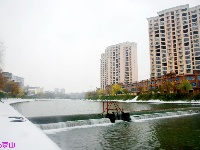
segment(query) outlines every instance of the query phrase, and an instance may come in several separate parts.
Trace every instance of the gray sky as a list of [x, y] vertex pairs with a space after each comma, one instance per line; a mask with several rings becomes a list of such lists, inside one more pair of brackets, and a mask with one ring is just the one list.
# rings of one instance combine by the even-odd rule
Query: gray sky
[[148, 23], [146, 18], [156, 16], [158, 11], [181, 5], [189, 4], [191, 8], [200, 4], [200, 0], [0, 0], [0, 40], [5, 44], [4, 70], [25, 78], [25, 85], [44, 87], [47, 90], [54, 90], [54, 88], [65, 88], [67, 92], [79, 92], [92, 90], [100, 86], [100, 56], [108, 46], [128, 41], [137, 43], [139, 80], [145, 79], [149, 78], [150, 70], [149, 60]]

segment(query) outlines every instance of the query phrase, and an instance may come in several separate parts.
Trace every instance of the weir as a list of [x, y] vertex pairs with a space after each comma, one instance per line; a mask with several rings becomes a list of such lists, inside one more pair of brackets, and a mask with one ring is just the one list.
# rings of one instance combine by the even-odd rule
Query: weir
[[35, 124], [37, 127], [43, 130], [59, 129], [62, 128], [74, 127], [78, 126], [91, 125], [95, 125], [107, 123], [111, 123], [110, 122], [109, 118], [100, 118], [102, 119], [97, 119], [81, 120], [74, 121], [60, 122], [56, 123], [42, 124]]
[[35, 124], [37, 127], [43, 130], [48, 130], [64, 128], [73, 127], [81, 126], [92, 125], [96, 125], [108, 123], [115, 123], [117, 119], [118, 120], [129, 121], [131, 120], [130, 115], [130, 113], [126, 111], [124, 111], [124, 104], [116, 101], [103, 101], [102, 104], [103, 114], [104, 118], [98, 119], [92, 119], [80, 120], [70, 121], [54, 123], [42, 124]]
[[105, 118], [109, 118], [112, 123], [115, 123], [116, 120], [130, 121], [131, 120], [130, 116], [130, 112], [126, 111], [124, 111], [124, 104], [116, 101], [103, 101], [102, 104], [103, 114]]
[[190, 115], [200, 114], [200, 111], [198, 110], [190, 110], [186, 111], [178, 111], [172, 112], [158, 113], [146, 114], [136, 115], [132, 115], [130, 116], [132, 121], [135, 122], [145, 120], [150, 120], [157, 119], [166, 118], [179, 117], [183, 116]]

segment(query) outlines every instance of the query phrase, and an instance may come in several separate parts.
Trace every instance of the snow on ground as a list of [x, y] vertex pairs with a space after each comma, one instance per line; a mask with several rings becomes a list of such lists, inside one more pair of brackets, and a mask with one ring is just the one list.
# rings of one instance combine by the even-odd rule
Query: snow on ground
[[17, 102], [24, 102], [24, 100], [18, 100], [20, 99], [16, 100], [4, 100], [3, 99], [4, 103], [0, 102], [0, 148], [20, 150], [59, 150], [60, 148], [52, 141], [39, 129], [34, 125], [26, 118], [9, 105], [10, 103]]
[[[196, 104], [200, 104], [200, 100], [196, 101], [195, 100], [189, 101], [183, 101], [179, 100], [175, 101], [169, 101], [155, 100], [146, 100], [148, 101], [137, 100], [138, 96], [137, 95], [134, 99], [130, 100], [103, 100], [105, 101], [109, 101], [124, 102], [129, 103], [129, 102], [144, 103], [187, 103]], [[102, 100], [85, 100], [88, 101], [104, 101]]]

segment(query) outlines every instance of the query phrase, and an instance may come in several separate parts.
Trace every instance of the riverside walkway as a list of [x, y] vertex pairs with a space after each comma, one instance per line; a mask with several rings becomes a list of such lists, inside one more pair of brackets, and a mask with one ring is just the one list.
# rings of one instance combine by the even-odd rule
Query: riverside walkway
[[12, 107], [11, 108], [10, 103], [21, 102], [24, 100], [4, 100], [0, 102], [0, 150], [3, 149], [24, 150], [60, 150], [60, 148], [52, 141], [39, 129], [26, 118], [18, 112]]

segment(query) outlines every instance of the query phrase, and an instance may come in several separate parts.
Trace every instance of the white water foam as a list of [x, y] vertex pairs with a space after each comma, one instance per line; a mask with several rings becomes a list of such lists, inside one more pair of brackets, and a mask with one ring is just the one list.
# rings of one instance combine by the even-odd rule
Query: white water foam
[[133, 115], [129, 117], [131, 117], [131, 121], [134, 122], [144, 122], [150, 120], [160, 119], [167, 118], [179, 117], [183, 116], [192, 115], [199, 114], [200, 112], [198, 111], [194, 111], [191, 110], [187, 111], [180, 111], [174, 112], [158, 113], [149, 114], [137, 115]]
[[81, 120], [74, 121], [60, 122], [56, 123], [44, 124], [36, 124], [36, 126], [44, 131], [45, 129], [45, 131], [52, 130], [57, 130], [57, 129], [59, 130], [65, 128], [75, 128], [79, 127], [78, 128], [82, 127], [95, 126], [107, 124], [113, 124], [111, 123], [109, 118], [100, 118], [102, 119], [97, 119]]
[[60, 132], [74, 130], [74, 129], [87, 128], [95, 127], [100, 126], [110, 126], [114, 124], [112, 123], [105, 123], [101, 124], [88, 125], [78, 126], [70, 127], [55, 129], [45, 130], [41, 130], [46, 134], [55, 134]]

